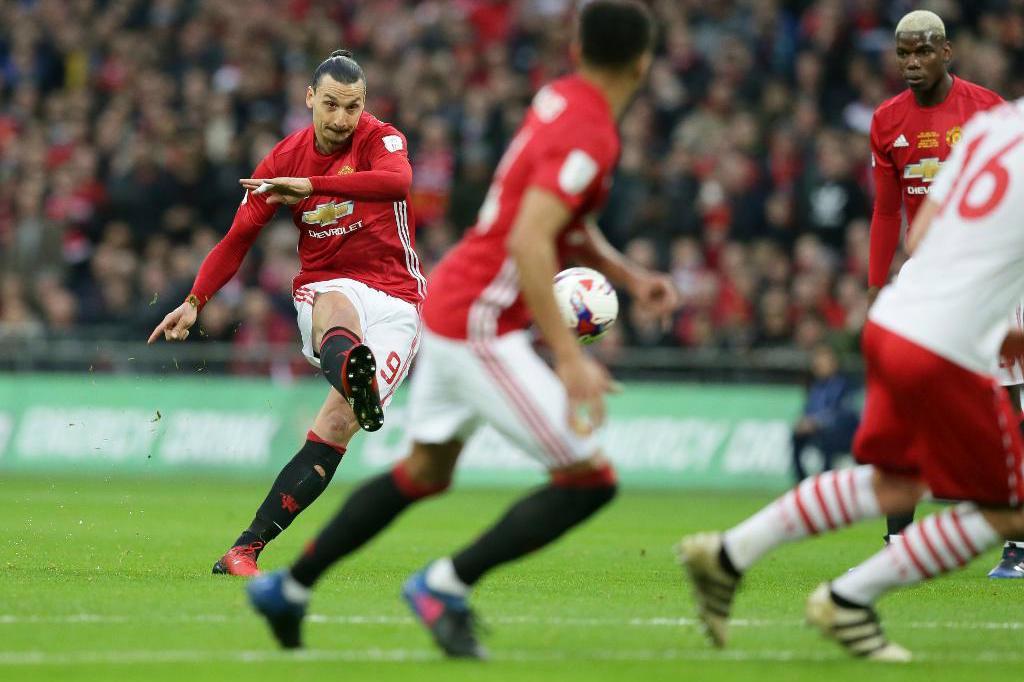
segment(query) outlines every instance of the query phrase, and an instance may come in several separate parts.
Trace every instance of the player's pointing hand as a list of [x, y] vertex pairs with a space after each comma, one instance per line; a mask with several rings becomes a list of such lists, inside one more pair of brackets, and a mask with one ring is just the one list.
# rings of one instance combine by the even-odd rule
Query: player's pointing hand
[[291, 205], [308, 196], [312, 193], [312, 183], [308, 178], [298, 177], [279, 177], [268, 179], [248, 178], [239, 180], [240, 184], [246, 189], [256, 194], [267, 194], [267, 203]]
[[166, 315], [162, 321], [151, 334], [147, 342], [152, 345], [162, 334], [167, 341], [183, 341], [189, 337], [189, 328], [195, 324], [198, 314], [198, 308], [193, 295], [178, 307]]

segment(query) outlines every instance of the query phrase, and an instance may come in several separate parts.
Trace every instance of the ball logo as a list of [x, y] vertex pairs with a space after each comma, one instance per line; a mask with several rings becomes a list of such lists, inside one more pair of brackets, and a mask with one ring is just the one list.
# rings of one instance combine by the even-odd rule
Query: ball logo
[[615, 322], [618, 312], [618, 302], [615, 290], [601, 273], [589, 268], [577, 267], [565, 270], [557, 274], [554, 281], [554, 294], [565, 324], [573, 331], [581, 343], [589, 344], [602, 337]]

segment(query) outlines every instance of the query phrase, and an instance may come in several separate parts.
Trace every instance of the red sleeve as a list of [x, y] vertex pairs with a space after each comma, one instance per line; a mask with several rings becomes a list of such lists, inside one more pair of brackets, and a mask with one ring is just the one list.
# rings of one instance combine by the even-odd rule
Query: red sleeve
[[883, 149], [876, 130], [876, 120], [872, 119], [871, 140], [871, 158], [876, 195], [870, 229], [870, 244], [868, 285], [872, 287], [882, 287], [887, 283], [893, 258], [899, 243], [901, 221], [902, 191], [897, 170]]
[[612, 162], [609, 151], [597, 142], [600, 136], [583, 136], [589, 141], [573, 144], [557, 145], [542, 158], [534, 171], [529, 184], [548, 190], [558, 196], [572, 212], [577, 211], [588, 199], [603, 180]]
[[377, 130], [364, 142], [365, 148], [364, 153], [370, 162], [370, 170], [343, 175], [309, 177], [314, 194], [332, 196], [365, 201], [401, 201], [407, 197], [412, 183], [412, 170], [408, 157], [406, 140], [397, 130], [388, 125]]
[[[201, 265], [191, 291], [197, 298], [200, 310], [216, 292], [220, 290], [237, 272], [245, 256], [255, 241], [262, 228], [270, 221], [276, 210], [276, 205], [267, 205], [265, 195], [256, 195], [247, 190], [228, 232], [206, 257]], [[251, 177], [275, 177], [269, 155], [257, 167]]]

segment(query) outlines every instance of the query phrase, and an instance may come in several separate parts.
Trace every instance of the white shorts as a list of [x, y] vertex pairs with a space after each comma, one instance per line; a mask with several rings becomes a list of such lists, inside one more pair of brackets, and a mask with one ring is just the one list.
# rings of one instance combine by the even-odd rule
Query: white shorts
[[352, 279], [341, 278], [305, 285], [294, 291], [294, 303], [297, 313], [297, 322], [302, 340], [302, 353], [314, 367], [320, 368], [320, 360], [312, 343], [313, 329], [312, 315], [315, 294], [332, 291], [343, 293], [357, 311], [364, 344], [373, 352], [378, 369], [378, 380], [382, 406], [386, 406], [407, 374], [419, 344], [421, 326], [418, 310], [413, 304], [384, 293]]
[[[996, 372], [996, 377], [1002, 386], [1012, 386], [1024, 384], [1024, 372], [1019, 362], [1015, 362], [1010, 365], [1004, 365], [1001, 361]], [[1018, 304], [1015, 310], [1011, 315], [1011, 329], [1020, 330], [1024, 330], [1024, 302]]]
[[549, 366], [533, 351], [528, 332], [512, 332], [486, 342], [472, 342], [449, 339], [426, 331], [410, 390], [410, 434], [413, 440], [423, 443], [442, 443], [452, 440], [466, 441], [478, 426], [487, 423], [525, 452], [533, 454], [546, 468], [561, 468], [590, 457], [598, 451], [595, 435], [580, 436], [568, 424], [568, 401], [564, 386]]

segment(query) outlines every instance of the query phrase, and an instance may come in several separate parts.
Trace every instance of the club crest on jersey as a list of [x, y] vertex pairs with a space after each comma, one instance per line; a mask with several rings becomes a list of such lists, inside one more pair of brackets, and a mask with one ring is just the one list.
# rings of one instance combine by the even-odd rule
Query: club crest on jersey
[[921, 159], [918, 163], [912, 164], [908, 164], [905, 168], [903, 175], [904, 179], [919, 179], [924, 182], [929, 183], [933, 181], [941, 166], [942, 162], [936, 157]]
[[306, 224], [324, 226], [334, 224], [340, 219], [348, 216], [352, 214], [354, 210], [354, 201], [347, 201], [339, 203], [332, 201], [333, 202], [317, 204], [315, 210], [304, 211], [302, 215], [302, 221]]
[[945, 136], [946, 142], [949, 147], [955, 146], [961, 139], [961, 126], [954, 126], [947, 131]]

